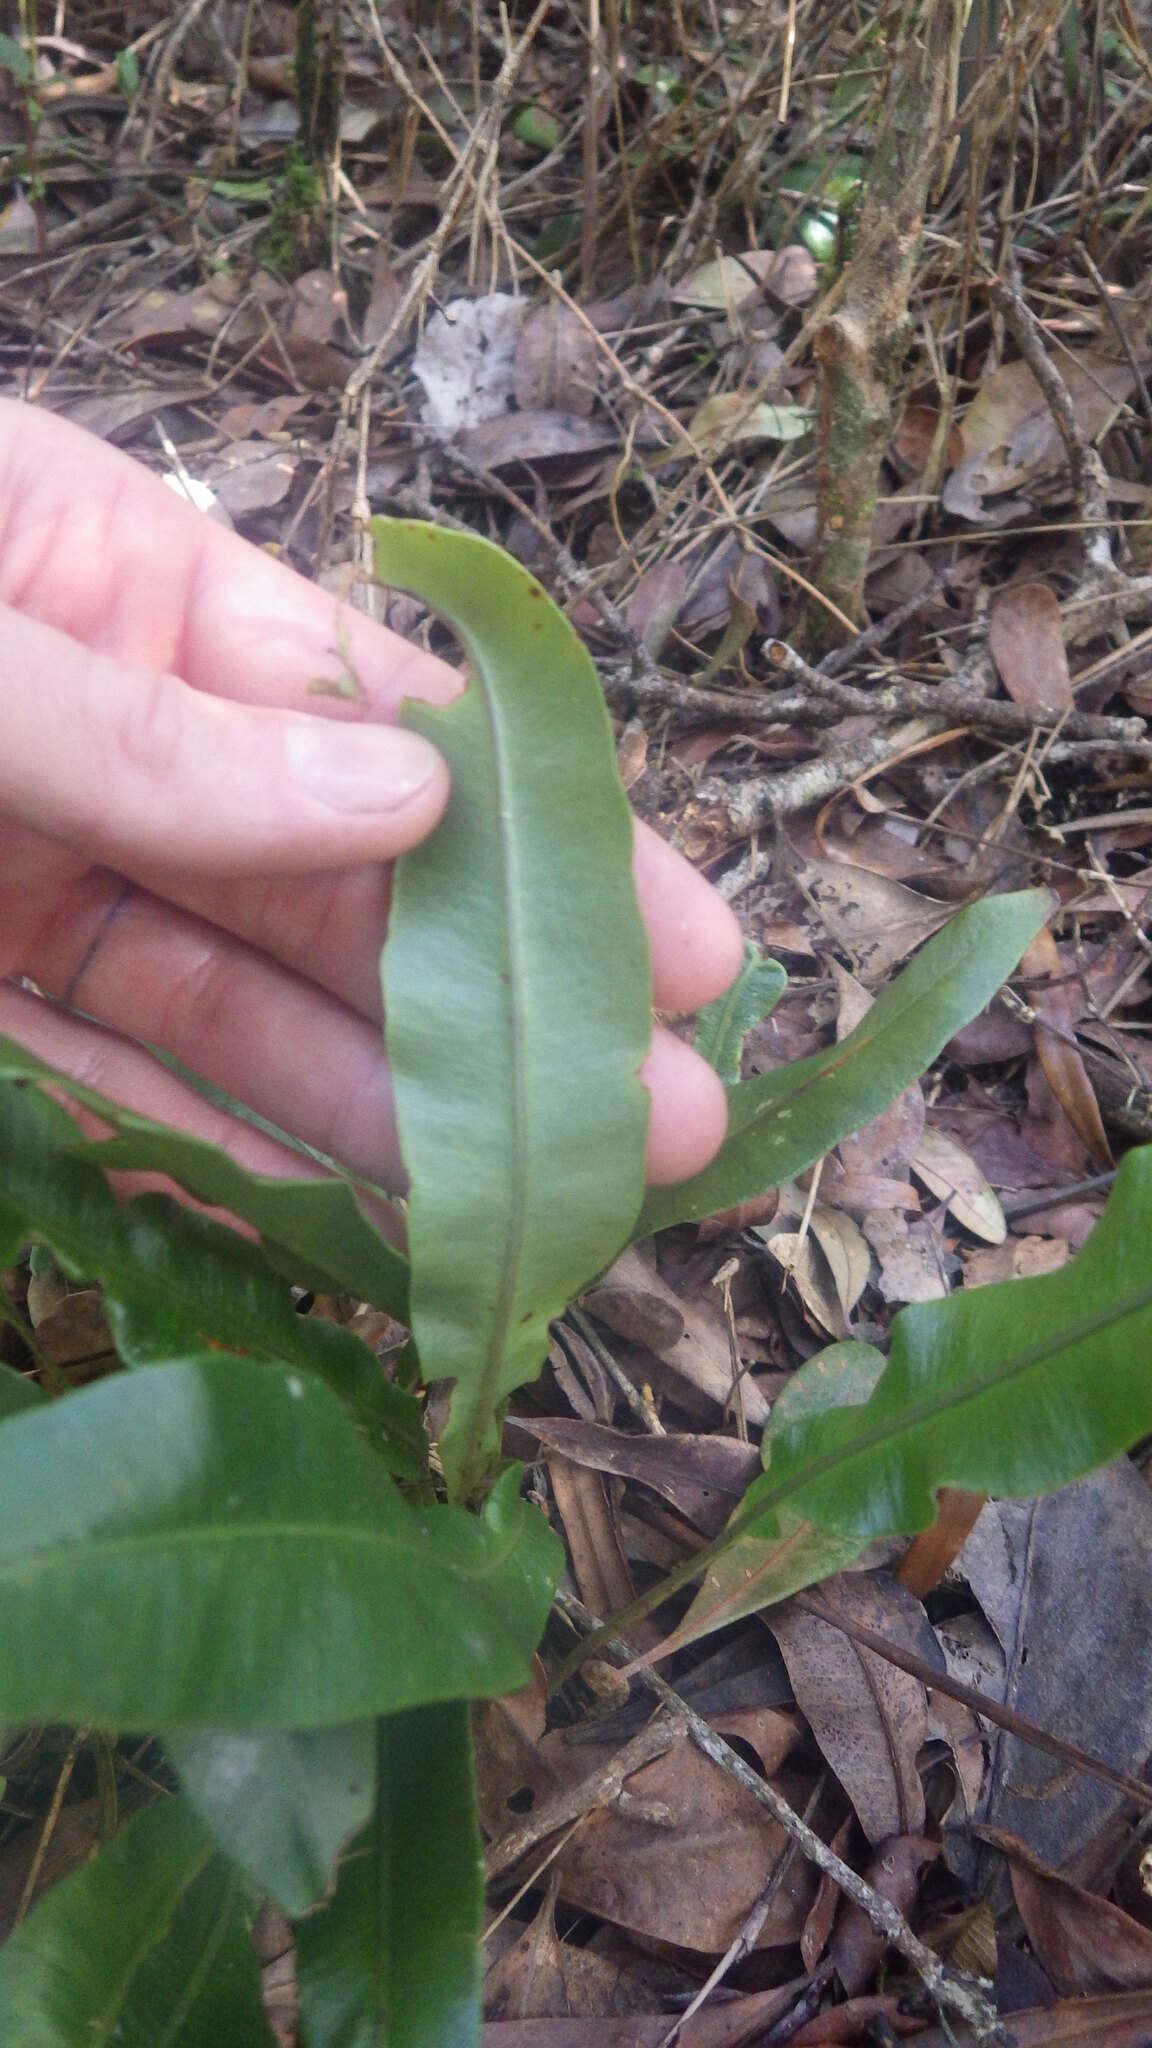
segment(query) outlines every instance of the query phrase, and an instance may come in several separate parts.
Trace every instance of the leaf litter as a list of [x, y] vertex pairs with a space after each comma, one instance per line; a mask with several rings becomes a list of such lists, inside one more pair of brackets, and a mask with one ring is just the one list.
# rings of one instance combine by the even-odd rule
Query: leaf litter
[[[507, 1444], [529, 1456], [587, 1603], [620, 1604], [716, 1533], [737, 1500], [786, 1391], [876, 1369], [897, 1307], [1059, 1267], [1092, 1230], [1114, 1158], [1152, 1136], [1146, 917], [1152, 857], [1147, 606], [1126, 623], [1083, 583], [1083, 502], [1047, 392], [964, 265], [1008, 187], [1015, 138], [999, 115], [982, 131], [988, 199], [942, 180], [920, 266], [904, 408], [888, 447], [865, 597], [875, 635], [832, 657], [831, 688], [780, 675], [767, 634], [803, 647], [822, 431], [810, 309], [836, 280], [812, 233], [845, 75], [876, 60], [841, 10], [813, 5], [795, 44], [787, 129], [777, 126], [781, 79], [756, 70], [749, 9], [680, 8], [668, 22], [606, 9], [610, 86], [590, 104], [582, 35], [554, 8], [527, 51], [516, 104], [468, 157], [484, 111], [459, 81], [498, 64], [496, 11], [444, 9], [426, 31], [389, 9], [390, 64], [365, 17], [348, 24], [340, 186], [332, 213], [273, 235], [270, 202], [297, 127], [289, 11], [272, 7], [189, 34], [139, 88], [166, 167], [153, 189], [128, 176], [119, 140], [135, 116], [108, 26], [44, 42], [38, 171], [0, 194], [2, 380], [165, 469], [156, 422], [244, 533], [324, 577], [347, 565], [356, 459], [374, 480], [373, 509], [462, 521], [518, 549], [568, 605], [595, 654], [640, 814], [699, 856], [789, 984], [737, 1055], [751, 1077], [840, 1042], [899, 968], [966, 901], [1043, 879], [1060, 912], [1027, 959], [1011, 1007], [996, 1000], [890, 1108], [792, 1178], [779, 1210], [634, 1246], [584, 1302], [588, 1326], [562, 1330], [545, 1380], [515, 1397]], [[675, 1639], [675, 1686], [742, 1689], [740, 1707], [708, 1713], [853, 1866], [941, 1951], [978, 1901], [998, 1915], [993, 1985], [1019, 2044], [1136, 2048], [1152, 2031], [1147, 1907], [1133, 1805], [1027, 1743], [1033, 1723], [1138, 1776], [1152, 1748], [1142, 1668], [1150, 1524], [1140, 1455], [1035, 1506], [991, 1502], [918, 1593], [899, 1583], [900, 1556], [846, 1561], [824, 1537], [822, 1601], [987, 1689], [1021, 1724], [999, 1729], [792, 1603], [752, 1612], [701, 1638], [673, 1602], [637, 1649]], [[943, 2042], [930, 2004], [856, 1906], [785, 1847], [735, 1780], [684, 1740], [584, 1817], [550, 1865], [543, 1836], [491, 1981], [490, 2048], [662, 2043], [718, 1955], [774, 1883], [762, 1934], [681, 2032], [682, 2048], [732, 2048], [746, 2040]], [[1148, 571], [1147, 237], [1118, 122], [1087, 138], [1054, 42], [1037, 47], [1030, 88], [1045, 111], [1019, 244], [1028, 298], [1082, 434], [1100, 452], [1117, 556], [1133, 579]], [[620, 1686], [519, 1709], [487, 1707], [478, 1752], [492, 1842], [518, 1819], [509, 1797], [555, 1798], [622, 1743]], [[10, 1301], [32, 1313], [45, 1370], [76, 1384], [103, 1373], [114, 1341], [92, 1292], [63, 1279], [50, 1306], [25, 1266], [5, 1276]], [[1146, 10], [1124, 2], [1100, 11], [1104, 100], [1147, 120]], [[5, 1774], [23, 1813], [49, 1811], [62, 1759], [40, 1750]], [[361, 446], [345, 432], [341, 402], [367, 348], [381, 351]], [[1115, 192], [1091, 245], [1052, 232], [1063, 205]], [[866, 162], [876, 134], [864, 100], [844, 118], [845, 141]], [[0, 72], [4, 146], [21, 147], [15, 73]], [[444, 170], [468, 186], [460, 216], [438, 231]], [[68, 257], [44, 319], [41, 255]], [[710, 1574], [697, 1597], [724, 1619], [728, 1585]], [[61, 1841], [91, 1808], [66, 1786]], [[6, 1875], [29, 1849], [27, 1820], [10, 1833]], [[966, 308], [963, 333], [936, 319], [945, 303]]]

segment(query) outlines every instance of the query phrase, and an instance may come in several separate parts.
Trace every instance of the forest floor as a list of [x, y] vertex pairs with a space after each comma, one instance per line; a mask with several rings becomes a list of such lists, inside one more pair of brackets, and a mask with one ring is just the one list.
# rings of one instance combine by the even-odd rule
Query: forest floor
[[[13, 180], [0, 221], [0, 390], [55, 410], [167, 474], [247, 536], [412, 637], [437, 632], [412, 600], [365, 588], [363, 514], [388, 510], [476, 528], [515, 553], [567, 608], [601, 673], [633, 806], [718, 884], [757, 945], [788, 969], [787, 993], [744, 1048], [748, 1073], [809, 1055], [852, 1026], [900, 965], [964, 903], [1042, 880], [1062, 905], [1013, 984], [884, 1116], [750, 1214], [632, 1252], [566, 1329], [510, 1437], [569, 1546], [572, 1593], [606, 1614], [717, 1528], [757, 1461], [752, 1440], [797, 1366], [852, 1337], [882, 1346], [901, 1306], [1061, 1267], [1094, 1230], [1123, 1150], [1152, 1138], [1152, 286], [1149, 278], [1152, 43], [1136, 6], [1017, 7], [1000, 43], [959, 57], [937, 139], [862, 594], [850, 613], [817, 589], [821, 472], [829, 457], [818, 340], [852, 258], [901, 9], [823, 0], [583, 7], [349, 5], [338, 50], [322, 7], [309, 105], [298, 104], [292, 9], [258, 4], [64, 8], [33, 82], [0, 38], [0, 164]], [[673, 1686], [898, 1916], [894, 1943], [766, 1812], [753, 1789], [686, 1739], [647, 1754], [645, 1695], [570, 1694], [549, 1726], [542, 1690], [486, 1711], [477, 1750], [494, 1877], [486, 1994], [491, 2048], [638, 2048], [950, 2040], [923, 1959], [982, 1980], [1021, 2044], [1152, 2042], [1152, 1891], [1142, 1810], [1093, 1761], [1139, 1778], [1152, 1751], [1152, 1500], [1140, 1455], [1036, 1505], [950, 1501], [933, 1544], [892, 1545], [824, 1585], [836, 1626], [800, 1602], [730, 1627], [660, 1667]], [[68, 1736], [46, 1735], [1, 1760], [0, 1918], [87, 1852], [106, 1807]], [[269, 2002], [286, 2048], [295, 2040], [287, 1932], [263, 1926]], [[58, 1294], [38, 1310], [42, 1341], [70, 1341]], [[130, 1746], [114, 1762], [129, 1787], [149, 1766]], [[860, 1643], [864, 1628], [904, 1653], [899, 1666]]]

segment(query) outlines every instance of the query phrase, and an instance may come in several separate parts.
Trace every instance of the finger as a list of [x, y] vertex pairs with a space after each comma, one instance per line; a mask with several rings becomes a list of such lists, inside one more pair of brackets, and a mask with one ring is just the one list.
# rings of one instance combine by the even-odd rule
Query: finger
[[199, 512], [131, 459], [64, 421], [30, 407], [0, 400], [0, 600], [103, 654], [161, 672], [173, 672], [199, 690], [239, 701], [296, 708], [334, 719], [393, 719], [402, 697], [412, 695], [442, 701], [460, 690], [460, 678], [450, 666], [416, 648]]
[[184, 681], [92, 653], [53, 628], [0, 607], [0, 806], [8, 816], [130, 873], [148, 865], [234, 874], [347, 866], [394, 855], [425, 837], [440, 816], [448, 795], [448, 771], [431, 745], [417, 734], [377, 725], [344, 726], [303, 714], [222, 702], [189, 688]]
[[[242, 702], [301, 707], [329, 720], [390, 720], [406, 694], [444, 701], [461, 687], [450, 666], [423, 653], [195, 511], [129, 458], [52, 416], [0, 400], [0, 601], [6, 600], [96, 650], [162, 672], [173, 671], [197, 689]], [[738, 972], [742, 946], [732, 913], [681, 858], [642, 825], [638, 828], [637, 881], [651, 928], [657, 1005], [687, 1012], [712, 999]], [[346, 691], [351, 668], [361, 700], [317, 692], [317, 684]], [[294, 954], [296, 939], [285, 930], [284, 945]]]
[[727, 1099], [718, 1075], [700, 1056], [664, 1028], [657, 1025], [650, 1053], [640, 1072], [653, 1098], [646, 1157], [646, 1178], [653, 1185], [665, 1185], [688, 1178], [710, 1164], [723, 1141], [727, 1125]]
[[143, 1048], [131, 1045], [94, 1022], [69, 1015], [54, 1005], [9, 984], [0, 983], [0, 1030], [82, 1085], [134, 1112], [179, 1129], [221, 1149], [248, 1171], [271, 1176], [312, 1179], [325, 1176], [318, 1163], [210, 1102], [180, 1080]]
[[[232, 937], [141, 892], [129, 891], [109, 875], [102, 901], [93, 893], [86, 921], [46, 923], [24, 970], [45, 990], [127, 1037], [156, 1044], [263, 1116], [369, 1179], [397, 1193], [404, 1188], [390, 1073], [379, 1029], [328, 994]], [[647, 1155], [649, 1176], [659, 1183], [698, 1171], [722, 1140], [726, 1116], [725, 1095], [713, 1071], [694, 1053], [658, 1026], [643, 1075], [653, 1097]]]
[[688, 861], [641, 821], [636, 821], [634, 871], [638, 896], [650, 937], [655, 1006], [671, 1012], [691, 1014], [719, 996], [738, 975], [744, 958], [744, 935], [734, 912]]
[[[310, 978], [368, 1018], [382, 1014], [378, 957], [385, 938], [390, 897], [390, 876], [378, 866], [346, 873], [234, 882], [229, 878], [180, 878], [161, 884], [158, 877], [139, 876], [176, 902]], [[634, 873], [651, 949], [655, 1006], [668, 1012], [691, 1013], [718, 996], [738, 972], [743, 958], [744, 937], [733, 913], [678, 852], [636, 820]]]

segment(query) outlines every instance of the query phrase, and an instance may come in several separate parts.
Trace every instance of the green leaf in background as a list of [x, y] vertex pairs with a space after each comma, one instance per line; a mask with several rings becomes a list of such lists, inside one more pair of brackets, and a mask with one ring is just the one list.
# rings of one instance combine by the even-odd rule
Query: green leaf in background
[[274, 2048], [274, 2037], [262, 2010], [258, 1961], [250, 1940], [239, 1879], [184, 1801], [171, 1798], [138, 1814], [94, 1861], [57, 1883], [0, 1949], [0, 2039], [6, 2048], [226, 2048]]
[[7, 70], [21, 85], [32, 86], [35, 77], [33, 63], [27, 51], [8, 33], [0, 33], [0, 70]]
[[512, 122], [513, 132], [520, 142], [540, 154], [548, 153], [557, 147], [561, 138], [561, 128], [555, 116], [544, 107], [536, 104], [528, 104], [519, 109]]
[[6, 1365], [0, 1365], [0, 1420], [29, 1408], [43, 1406], [48, 1397], [36, 1381]]
[[115, 62], [118, 89], [124, 97], [131, 99], [139, 89], [140, 79], [140, 69], [136, 53], [130, 46], [118, 51]]
[[769, 1016], [783, 993], [787, 982], [785, 970], [778, 962], [761, 956], [755, 946], [747, 943], [743, 970], [728, 991], [699, 1013], [694, 1047], [713, 1067], [725, 1082], [739, 1082], [742, 1047], [750, 1031]]
[[894, 1319], [889, 1362], [866, 1406], [839, 1410], [773, 1437], [771, 1469], [753, 1485], [729, 1527], [733, 1534], [763, 1529], [762, 1516], [778, 1517], [781, 1507], [864, 1543], [877, 1534], [913, 1533], [933, 1522], [936, 1489], [947, 1485], [999, 1496], [1030, 1497], [1066, 1485], [1129, 1447], [1152, 1428], [1152, 1278], [1146, 1254], [1152, 1225], [1152, 1147], [1126, 1157], [1104, 1214], [1075, 1260], [1051, 1275], [994, 1285], [906, 1308]]
[[341, 1847], [368, 1821], [376, 1799], [376, 1728], [372, 1720], [323, 1729], [230, 1733], [217, 1730], [177, 1730], [166, 1735], [165, 1748], [180, 1777], [183, 1792], [221, 1848], [289, 1917], [305, 1913], [329, 1886]]
[[[829, 1531], [786, 1505], [762, 1534], [757, 1528], [731, 1538], [709, 1562], [698, 1591], [684, 1619], [660, 1645], [657, 1655], [661, 1658], [850, 1564], [863, 1548], [857, 1535]], [[848, 1340], [831, 1345], [799, 1367], [776, 1398], [761, 1446], [764, 1465], [770, 1469], [773, 1444], [782, 1432], [831, 1409], [867, 1403], [886, 1364], [883, 1354], [870, 1345]]]
[[482, 1860], [476, 1814], [469, 1712], [461, 1702], [383, 1718], [379, 1724], [378, 1804], [370, 1829], [347, 1853], [332, 1902], [302, 1922], [297, 1931], [301, 2029], [309, 2048], [477, 2048], [480, 2017], [479, 1943], [483, 1918]]
[[452, 770], [452, 799], [437, 831], [397, 863], [382, 972], [401, 1149], [410, 1181], [408, 1232], [413, 1274], [411, 1322], [427, 1376], [456, 1381], [440, 1453], [451, 1493], [468, 1494], [498, 1453], [496, 1414], [502, 1398], [540, 1372], [549, 1324], [621, 1248], [641, 1204], [648, 1097], [637, 1075], [651, 1038], [649, 951], [632, 880], [632, 829], [601, 689], [585, 648], [534, 577], [485, 540], [414, 522], [375, 520], [376, 575], [431, 604], [457, 631], [475, 672], [470, 687], [446, 708], [408, 701], [401, 718], [438, 746]]
[[96, 1113], [119, 1134], [114, 1140], [87, 1144], [73, 1130], [73, 1149], [109, 1169], [162, 1172], [202, 1201], [221, 1207], [257, 1227], [269, 1256], [299, 1284], [345, 1289], [407, 1320], [407, 1260], [381, 1236], [366, 1216], [351, 1182], [338, 1178], [291, 1179], [248, 1172], [221, 1149], [125, 1109], [49, 1065], [11, 1039], [0, 1035], [0, 1080], [30, 1080], [41, 1088], [50, 1085]]
[[730, 1208], [790, 1179], [881, 1112], [932, 1063], [950, 1037], [983, 1008], [1012, 971], [1053, 906], [1048, 891], [1032, 890], [983, 900], [964, 910], [924, 946], [904, 972], [882, 992], [856, 1029], [840, 1043], [809, 1058], [729, 1088], [729, 1131], [721, 1151], [710, 1166], [687, 1182], [649, 1191], [634, 1236]]
[[209, 1342], [249, 1357], [276, 1359], [318, 1374], [344, 1399], [394, 1470], [415, 1480], [424, 1472], [425, 1444], [419, 1406], [389, 1381], [374, 1354], [353, 1332], [295, 1313], [288, 1290], [256, 1248], [227, 1226], [155, 1194], [120, 1203], [98, 1167], [74, 1155], [76, 1127], [66, 1110], [39, 1090], [0, 1081], [0, 1238], [9, 1256], [30, 1235], [49, 1247], [72, 1278], [101, 1280], [109, 1322], [122, 1357], [131, 1365], [148, 1365], [202, 1350]]
[[460, 1509], [409, 1507], [334, 1395], [309, 1373], [213, 1355], [122, 1374], [0, 1422], [0, 1720], [87, 1723], [138, 1730], [207, 1725], [230, 1729], [321, 1727], [439, 1699], [496, 1694], [525, 1684], [559, 1570], [560, 1546], [537, 1511], [518, 1499], [516, 1470], [504, 1474], [481, 1519]]

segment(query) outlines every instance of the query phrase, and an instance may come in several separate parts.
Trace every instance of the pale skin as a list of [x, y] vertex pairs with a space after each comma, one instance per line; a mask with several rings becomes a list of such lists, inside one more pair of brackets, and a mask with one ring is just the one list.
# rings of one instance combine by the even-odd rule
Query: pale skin
[[[208, 1106], [131, 1041], [156, 1043], [283, 1128], [373, 1181], [396, 1188], [401, 1178], [380, 1010], [378, 955], [387, 921], [388, 862], [434, 830], [449, 795], [448, 769], [430, 746], [394, 723], [403, 696], [442, 700], [461, 686], [452, 668], [410, 645], [194, 510], [131, 459], [52, 416], [0, 400], [0, 1030], [118, 1101], [213, 1140], [259, 1171], [299, 1172], [300, 1156]], [[743, 939], [731, 911], [675, 852], [637, 823], [634, 870], [651, 945], [656, 1007], [690, 1013], [723, 991], [739, 969]], [[705, 1166], [724, 1136], [724, 1094], [710, 1068], [660, 1024], [643, 1072], [652, 1100], [647, 1173], [654, 1184], [681, 1179]], [[20, 974], [96, 1023], [82, 1020], [12, 985]], [[317, 680], [338, 684], [353, 668], [362, 700], [316, 693]]]

